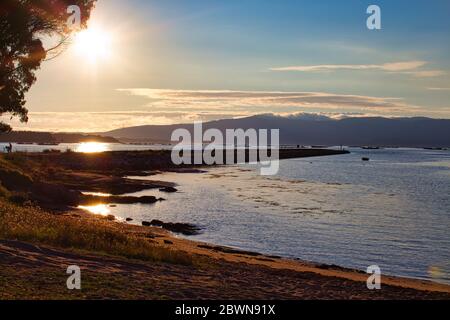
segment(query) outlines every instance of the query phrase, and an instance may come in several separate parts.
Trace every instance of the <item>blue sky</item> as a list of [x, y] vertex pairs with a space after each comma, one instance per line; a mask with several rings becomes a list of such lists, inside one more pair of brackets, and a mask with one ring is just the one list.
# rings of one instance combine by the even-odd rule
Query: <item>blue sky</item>
[[[85, 59], [69, 50], [59, 58], [44, 64], [38, 75], [38, 82], [27, 97], [32, 119], [25, 129], [61, 129], [61, 120], [70, 112], [71, 120], [65, 122], [65, 129], [95, 131], [121, 126], [154, 123], [169, 123], [242, 116], [259, 113], [287, 114], [301, 112], [315, 112], [339, 116], [343, 114], [397, 116], [424, 116], [450, 118], [450, 0], [415, 1], [392, 0], [388, 1], [336, 0], [309, 1], [207, 0], [134, 1], [100, 0], [91, 22], [112, 35], [114, 59], [97, 62], [95, 66], [86, 64]], [[366, 9], [371, 3], [380, 6], [382, 15], [382, 30], [371, 31], [366, 28]]]

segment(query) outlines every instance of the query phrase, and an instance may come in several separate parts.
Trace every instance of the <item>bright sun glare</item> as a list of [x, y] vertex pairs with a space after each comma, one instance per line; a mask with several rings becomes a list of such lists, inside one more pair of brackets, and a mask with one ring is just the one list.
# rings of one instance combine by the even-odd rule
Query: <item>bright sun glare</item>
[[110, 34], [100, 29], [96, 28], [89, 28], [78, 33], [75, 37], [74, 46], [77, 53], [87, 59], [91, 63], [96, 63], [99, 61], [103, 61], [111, 57], [112, 51], [112, 38]]
[[78, 208], [89, 211], [89, 212], [94, 214], [106, 216], [107, 215], [111, 212], [110, 211], [107, 206], [108, 205], [102, 204], [97, 204], [99, 205], [85, 206], [78, 206]]
[[76, 149], [77, 152], [86, 153], [94, 153], [103, 152], [108, 150], [108, 146], [106, 143], [92, 142], [83, 142], [85, 143], [80, 143]]

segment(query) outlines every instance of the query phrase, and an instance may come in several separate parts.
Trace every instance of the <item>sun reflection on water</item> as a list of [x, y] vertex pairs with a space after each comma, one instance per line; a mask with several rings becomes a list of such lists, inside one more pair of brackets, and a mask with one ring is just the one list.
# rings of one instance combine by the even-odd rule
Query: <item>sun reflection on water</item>
[[82, 209], [94, 214], [106, 216], [110, 214], [110, 211], [107, 205], [103, 204], [97, 204], [99, 205], [87, 206], [78, 206], [79, 209]]
[[113, 195], [109, 193], [97, 192], [82, 192], [84, 196], [85, 195], [89, 195], [101, 197], [109, 197]]
[[108, 145], [107, 143], [91, 142], [83, 142], [78, 145], [76, 149], [76, 152], [87, 153], [95, 153], [104, 152], [109, 150]]

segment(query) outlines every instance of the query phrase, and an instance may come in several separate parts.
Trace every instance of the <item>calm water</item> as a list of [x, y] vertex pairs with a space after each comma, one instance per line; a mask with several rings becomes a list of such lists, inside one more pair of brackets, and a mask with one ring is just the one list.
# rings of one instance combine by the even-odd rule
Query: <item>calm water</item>
[[[356, 149], [350, 155], [289, 160], [282, 161], [279, 175], [272, 177], [258, 176], [258, 171], [247, 166], [232, 166], [212, 169], [202, 174], [163, 174], [147, 178], [176, 182], [180, 192], [173, 194], [165, 194], [152, 190], [133, 194], [162, 196], [168, 200], [152, 205], [120, 205], [114, 208], [100, 208], [99, 213], [108, 212], [122, 218], [131, 217], [139, 224], [142, 220], [160, 219], [167, 222], [190, 222], [203, 227], [203, 234], [189, 238], [213, 243], [305, 260], [363, 269], [377, 263], [385, 274], [399, 275], [450, 283], [450, 152], [412, 149], [392, 149], [367, 151]], [[369, 156], [372, 160], [367, 163], [361, 161], [362, 156]]]
[[[49, 145], [27, 144], [18, 144], [14, 143], [12, 144], [14, 152], [42, 152], [45, 150], [58, 150], [62, 152], [69, 150], [77, 152], [93, 152], [116, 151], [133, 151], [152, 150], [171, 149], [170, 145], [153, 144], [147, 145], [136, 145], [116, 143], [98, 143], [62, 143], [58, 145]], [[5, 143], [0, 143], [0, 152], [5, 152], [5, 147], [9, 144]]]

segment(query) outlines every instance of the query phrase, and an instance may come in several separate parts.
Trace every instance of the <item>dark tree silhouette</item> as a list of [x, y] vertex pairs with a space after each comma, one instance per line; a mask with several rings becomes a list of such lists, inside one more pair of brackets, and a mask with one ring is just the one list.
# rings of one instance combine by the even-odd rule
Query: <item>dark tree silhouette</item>
[[[80, 9], [80, 28], [85, 27], [96, 0], [0, 0], [0, 115], [7, 113], [11, 114], [11, 119], [16, 116], [23, 122], [28, 122], [28, 111], [25, 107], [25, 94], [36, 81], [35, 73], [40, 67], [42, 61], [56, 57], [64, 48], [71, 34], [74, 30], [68, 27], [67, 22], [70, 16], [67, 10], [70, 5], [77, 5]], [[45, 48], [43, 44], [43, 38], [56, 40], [57, 44], [50, 48]], [[0, 122], [0, 133], [10, 131], [11, 127], [4, 122]]]

